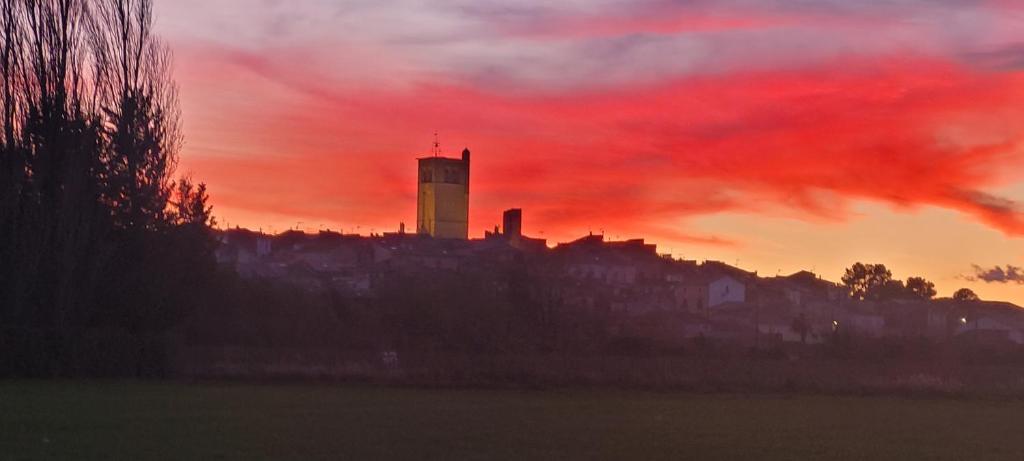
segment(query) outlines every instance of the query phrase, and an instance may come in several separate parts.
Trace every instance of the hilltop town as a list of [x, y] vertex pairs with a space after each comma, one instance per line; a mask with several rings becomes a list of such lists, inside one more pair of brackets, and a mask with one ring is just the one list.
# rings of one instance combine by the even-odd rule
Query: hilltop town
[[[329, 296], [333, 304], [369, 308], [384, 302], [403, 302], [425, 310], [446, 308], [446, 303], [466, 293], [475, 293], [469, 304], [499, 303], [533, 313], [535, 326], [567, 317], [594, 322], [601, 342], [630, 341], [649, 347], [673, 348], [697, 341], [715, 341], [744, 346], [769, 347], [787, 343], [817, 344], [897, 338], [949, 343], [968, 341], [996, 346], [1024, 343], [1024, 311], [1005, 303], [919, 299], [861, 300], [852, 298], [848, 288], [805, 271], [783, 276], [765, 277], [721, 262], [681, 260], [663, 254], [642, 239], [611, 242], [593, 233], [574, 241], [550, 246], [546, 240], [528, 237], [523, 231], [523, 210], [513, 208], [504, 213], [501, 226], [479, 238], [469, 239], [469, 209], [470, 150], [464, 150], [460, 159], [440, 157], [435, 144], [434, 155], [419, 159], [417, 223], [416, 232], [407, 233], [402, 225], [398, 232], [370, 236], [350, 235], [327, 231], [312, 235], [293, 230], [275, 236], [242, 229], [219, 231], [216, 257], [221, 266], [230, 268], [244, 279], [283, 284], [316, 296]], [[394, 290], [417, 294], [396, 301]], [[451, 292], [423, 288], [447, 286]], [[548, 338], [557, 344], [565, 338]]]
[[[852, 300], [845, 287], [805, 271], [784, 276], [764, 277], [721, 262], [681, 260], [658, 254], [656, 247], [642, 240], [608, 241], [601, 235], [590, 235], [549, 248], [544, 241], [523, 236], [506, 220], [506, 230], [474, 240], [439, 239], [417, 234], [395, 233], [369, 237], [324, 231], [314, 235], [293, 231], [271, 236], [241, 229], [221, 231], [217, 260], [245, 278], [284, 283], [311, 293], [329, 293], [336, 297], [365, 303], [380, 298], [395, 280], [419, 280], [425, 283], [447, 276], [472, 275], [474, 280], [487, 279], [487, 299], [500, 299], [515, 295], [553, 309], [602, 315], [614, 323], [608, 326], [616, 335], [656, 339], [670, 345], [699, 338], [765, 345], [783, 342], [821, 344], [839, 335], [862, 338], [925, 338], [936, 341], [971, 340], [1024, 344], [1024, 312], [1012, 304], [991, 302], [960, 303], [951, 299], [871, 301]], [[514, 288], [516, 282], [529, 285]]]

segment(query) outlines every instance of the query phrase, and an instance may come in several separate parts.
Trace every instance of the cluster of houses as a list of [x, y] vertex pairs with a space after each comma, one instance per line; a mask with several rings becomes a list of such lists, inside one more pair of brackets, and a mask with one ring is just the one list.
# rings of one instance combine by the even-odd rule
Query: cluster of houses
[[[743, 343], [822, 343], [839, 334], [867, 338], [925, 338], [937, 341], [980, 341], [1003, 344], [1024, 344], [1024, 311], [1008, 303], [962, 303], [951, 300], [870, 302], [851, 300], [843, 287], [805, 271], [786, 276], [764, 277], [721, 262], [681, 260], [658, 254], [656, 247], [642, 240], [608, 241], [601, 235], [589, 235], [575, 241], [549, 247], [546, 241], [527, 237], [515, 229], [503, 233], [497, 229], [478, 240], [441, 239], [403, 232], [365, 237], [324, 231], [313, 235], [294, 231], [272, 236], [241, 229], [220, 231], [217, 261], [246, 278], [278, 281], [313, 291], [329, 291], [338, 296], [368, 299], [378, 296], [382, 280], [397, 273], [428, 279], [439, 272], [460, 273], [500, 272], [503, 267], [517, 266], [528, 273], [533, 294], [568, 310], [597, 312], [614, 321], [614, 328], [619, 334], [655, 338], [669, 342], [702, 338]], [[493, 290], [508, 289], [497, 283]]]

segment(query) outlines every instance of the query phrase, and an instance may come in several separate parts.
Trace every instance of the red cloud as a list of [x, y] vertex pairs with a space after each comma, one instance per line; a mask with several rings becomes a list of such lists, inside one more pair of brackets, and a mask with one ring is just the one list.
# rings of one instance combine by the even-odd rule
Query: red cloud
[[268, 114], [249, 114], [245, 128], [228, 123], [218, 129], [225, 132], [255, 131], [276, 141], [258, 148], [277, 155], [235, 161], [190, 150], [184, 162], [209, 183], [216, 203], [236, 209], [268, 210], [287, 215], [383, 227], [414, 217], [414, 157], [426, 150], [432, 131], [439, 130], [454, 152], [467, 144], [475, 153], [472, 211], [474, 233], [490, 227], [504, 207], [525, 207], [528, 229], [559, 240], [604, 227], [614, 234], [642, 235], [681, 243], [734, 244], [728, 237], [693, 235], [678, 226], [687, 218], [726, 211], [797, 216], [811, 220], [846, 219], [849, 200], [873, 200], [901, 207], [936, 206], [954, 210], [1014, 237], [1024, 235], [1024, 220], [1019, 204], [983, 192], [1014, 178], [1024, 156], [1024, 76], [1020, 73], [982, 73], [943, 61], [894, 57], [883, 61], [836, 62], [813, 69], [682, 79], [655, 85], [556, 94], [485, 90], [450, 84], [422, 84], [408, 90], [344, 91], [305, 75], [258, 62], [260, 75], [301, 95], [293, 105], [268, 108]]

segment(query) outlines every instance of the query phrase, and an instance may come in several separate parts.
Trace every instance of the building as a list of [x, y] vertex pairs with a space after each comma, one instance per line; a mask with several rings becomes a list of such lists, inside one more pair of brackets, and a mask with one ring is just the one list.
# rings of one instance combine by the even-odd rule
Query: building
[[708, 307], [716, 307], [728, 303], [742, 303], [746, 302], [745, 284], [728, 275], [712, 278], [708, 285]]
[[505, 242], [508, 246], [519, 250], [542, 251], [547, 249], [547, 243], [545, 239], [532, 238], [523, 234], [522, 219], [523, 213], [522, 209], [509, 209], [503, 213], [501, 229], [496, 225], [493, 232], [489, 231], [485, 231], [484, 240], [491, 241], [499, 240]]
[[707, 314], [708, 291], [708, 286], [703, 279], [688, 279], [683, 281], [675, 291], [675, 295], [677, 303], [683, 310], [697, 314], [703, 315]]
[[709, 309], [728, 304], [742, 304], [746, 302], [746, 285], [732, 276], [726, 275], [697, 275], [685, 277], [676, 287], [675, 292], [676, 303], [684, 310], [701, 315], [708, 315]]
[[435, 156], [419, 159], [417, 222], [417, 233], [437, 238], [468, 240], [469, 193], [470, 171], [470, 151], [465, 148], [460, 159], [439, 157], [435, 148]]
[[509, 238], [517, 238], [522, 236], [522, 209], [508, 209], [503, 214], [503, 225], [502, 232]]
[[884, 334], [887, 324], [885, 316], [865, 307], [854, 304], [848, 304], [834, 313], [834, 324], [835, 328], [860, 337], [880, 337]]

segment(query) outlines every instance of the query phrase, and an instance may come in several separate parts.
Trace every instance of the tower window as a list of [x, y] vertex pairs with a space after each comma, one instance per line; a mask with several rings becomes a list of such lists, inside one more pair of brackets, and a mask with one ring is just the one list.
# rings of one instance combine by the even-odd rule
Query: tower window
[[462, 184], [461, 174], [458, 170], [454, 168], [449, 167], [445, 169], [445, 177], [444, 182], [451, 184]]

